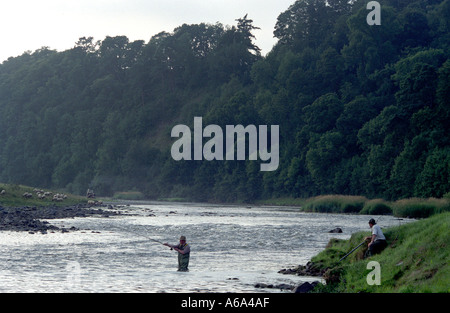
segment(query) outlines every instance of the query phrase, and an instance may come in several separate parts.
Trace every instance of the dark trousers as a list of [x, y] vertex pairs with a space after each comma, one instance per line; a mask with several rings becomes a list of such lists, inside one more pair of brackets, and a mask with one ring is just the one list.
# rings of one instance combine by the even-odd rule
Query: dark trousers
[[371, 244], [366, 252], [365, 257], [368, 257], [379, 253], [387, 247], [387, 243], [386, 240], [376, 240]]

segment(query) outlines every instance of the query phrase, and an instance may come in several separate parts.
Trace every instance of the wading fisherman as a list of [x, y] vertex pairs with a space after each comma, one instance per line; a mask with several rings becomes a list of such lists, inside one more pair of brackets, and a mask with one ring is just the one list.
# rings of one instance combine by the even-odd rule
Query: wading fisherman
[[186, 242], [186, 238], [185, 236], [181, 236], [178, 245], [171, 245], [167, 243], [164, 243], [164, 245], [172, 248], [176, 251], [178, 252], [178, 271], [188, 272], [188, 268], [190, 255], [190, 247]]
[[368, 257], [378, 253], [385, 249], [387, 245], [386, 239], [379, 225], [378, 226], [373, 218], [369, 220], [369, 225], [372, 230], [372, 235], [366, 238], [367, 241], [371, 240], [368, 244], [368, 249], [364, 257]]

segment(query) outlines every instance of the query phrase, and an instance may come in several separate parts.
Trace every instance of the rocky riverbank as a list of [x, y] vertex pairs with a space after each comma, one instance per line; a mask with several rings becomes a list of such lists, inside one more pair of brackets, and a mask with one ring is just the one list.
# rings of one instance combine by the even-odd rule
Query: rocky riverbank
[[[305, 265], [299, 265], [293, 268], [281, 269], [278, 273], [286, 275], [293, 275], [315, 277], [319, 277], [324, 279], [328, 284], [329, 272], [329, 268], [325, 268], [316, 264], [312, 262], [309, 262]], [[306, 282], [292, 289], [291, 288], [292, 292], [297, 293], [307, 293], [312, 291], [320, 282], [318, 281], [311, 282], [313, 283]]]
[[307, 293], [312, 291], [316, 285], [320, 284], [320, 282], [318, 281], [314, 281], [312, 282], [305, 282], [299, 285], [295, 286], [296, 285], [282, 284], [270, 284], [258, 283], [254, 285], [255, 288], [270, 289], [277, 289], [281, 290], [290, 291], [293, 293]]
[[112, 210], [112, 206], [106, 207], [109, 209], [93, 208], [88, 204], [78, 204], [65, 207], [52, 206], [44, 207], [32, 207], [6, 208], [0, 207], [0, 231], [4, 230], [11, 231], [26, 231], [30, 233], [34, 233], [39, 232], [44, 234], [50, 231], [57, 231], [66, 232], [74, 230], [78, 230], [74, 227], [66, 228], [59, 228], [46, 221], [41, 220], [81, 217], [94, 216], [108, 217], [114, 215], [120, 215], [120, 212]]
[[285, 274], [297, 275], [301, 276], [305, 276], [322, 277], [328, 269], [329, 268], [324, 268], [315, 264], [311, 262], [309, 262], [305, 265], [300, 265], [296, 267], [292, 268], [285, 269], [281, 269], [278, 273]]

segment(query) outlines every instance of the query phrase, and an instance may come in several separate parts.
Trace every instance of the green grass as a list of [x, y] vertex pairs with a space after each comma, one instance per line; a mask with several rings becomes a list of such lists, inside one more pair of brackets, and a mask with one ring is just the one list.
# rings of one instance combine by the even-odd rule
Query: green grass
[[282, 197], [284, 198], [275, 198], [263, 200], [257, 200], [254, 204], [261, 205], [265, 205], [284, 206], [299, 206], [299, 207], [304, 205], [306, 201], [306, 199], [302, 198]]
[[430, 215], [450, 211], [450, 203], [449, 199], [445, 198], [441, 199], [433, 198], [424, 199], [418, 198], [410, 198], [396, 201], [392, 204], [392, 208], [394, 215], [398, 216], [416, 218], [422, 218], [430, 216]]
[[391, 204], [386, 201], [382, 199], [375, 199], [365, 202], [364, 206], [360, 212], [359, 211], [360, 214], [373, 215], [381, 215], [390, 214], [394, 213], [392, 211]]
[[442, 199], [432, 198], [423, 199], [419, 198], [412, 198], [393, 201], [388, 201], [381, 199], [368, 199], [362, 196], [336, 195], [325, 195], [313, 197], [305, 199], [299, 198], [282, 198], [257, 201], [260, 204], [298, 206], [302, 208], [300, 210], [308, 212], [333, 213], [348, 213], [372, 215], [380, 215], [391, 214], [398, 217], [425, 218], [432, 215], [450, 211], [450, 198], [447, 193]]
[[[342, 240], [332, 239], [325, 250], [310, 260], [319, 266], [332, 268], [323, 276], [329, 284], [320, 287], [315, 291], [322, 292], [359, 292], [384, 293], [419, 292], [446, 293], [450, 292], [450, 274], [448, 264], [449, 257], [450, 233], [449, 228], [450, 212], [433, 215], [428, 218], [400, 226], [394, 227], [384, 230], [389, 246], [381, 253], [367, 259], [362, 259], [366, 248], [365, 244], [341, 262], [338, 262], [340, 258], [363, 241], [364, 237], [371, 233], [367, 232], [356, 233], [348, 240]], [[367, 275], [373, 270], [366, 268], [369, 261], [378, 261], [381, 267], [381, 284], [371, 286], [366, 282]]]
[[126, 192], [116, 192], [113, 197], [114, 199], [127, 200], [144, 200], [145, 198], [144, 194], [142, 192], [134, 191], [130, 191]]
[[324, 196], [319, 196], [308, 199], [304, 205], [303, 210], [310, 212], [339, 213], [359, 213], [363, 209], [365, 202], [369, 200], [362, 196], [356, 196], [334, 195], [322, 195]]
[[[24, 185], [6, 184], [0, 183], [0, 191], [5, 190], [4, 194], [0, 196], [0, 206], [7, 207], [38, 206], [68, 206], [81, 203], [86, 203], [87, 201], [86, 197], [78, 196], [65, 193], [67, 198], [60, 202], [52, 201], [53, 196], [48, 196], [44, 199], [39, 199], [33, 187], [25, 186]], [[46, 192], [52, 192], [52, 194], [61, 193], [63, 192], [59, 191], [51, 190], [39, 188], [37, 188]], [[32, 194], [32, 198], [27, 199], [22, 196], [25, 192]]]

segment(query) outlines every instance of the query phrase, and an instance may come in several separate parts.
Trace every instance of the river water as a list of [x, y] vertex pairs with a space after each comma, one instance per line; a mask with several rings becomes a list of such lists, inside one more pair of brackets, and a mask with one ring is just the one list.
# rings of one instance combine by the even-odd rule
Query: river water
[[[297, 285], [307, 281], [319, 280], [314, 277], [303, 277], [276, 273], [281, 269], [305, 264], [325, 247], [330, 238], [348, 239], [352, 233], [363, 230], [368, 231], [368, 221], [371, 216], [315, 213], [303, 213], [294, 208], [280, 207], [256, 207], [177, 203], [153, 203], [143, 202], [120, 208], [124, 215], [109, 217], [94, 217], [47, 220], [56, 226], [69, 228], [73, 225], [80, 230], [67, 233], [56, 232], [47, 234], [4, 231], [0, 232], [0, 292], [126, 292], [169, 292], [287, 292], [276, 288], [255, 288], [256, 283]], [[149, 239], [176, 244], [180, 235], [185, 235], [191, 247], [189, 272], [177, 272], [177, 255], [167, 247]], [[384, 215], [378, 224], [383, 227], [398, 225], [407, 221]], [[335, 227], [343, 228], [343, 233], [328, 233]]]

